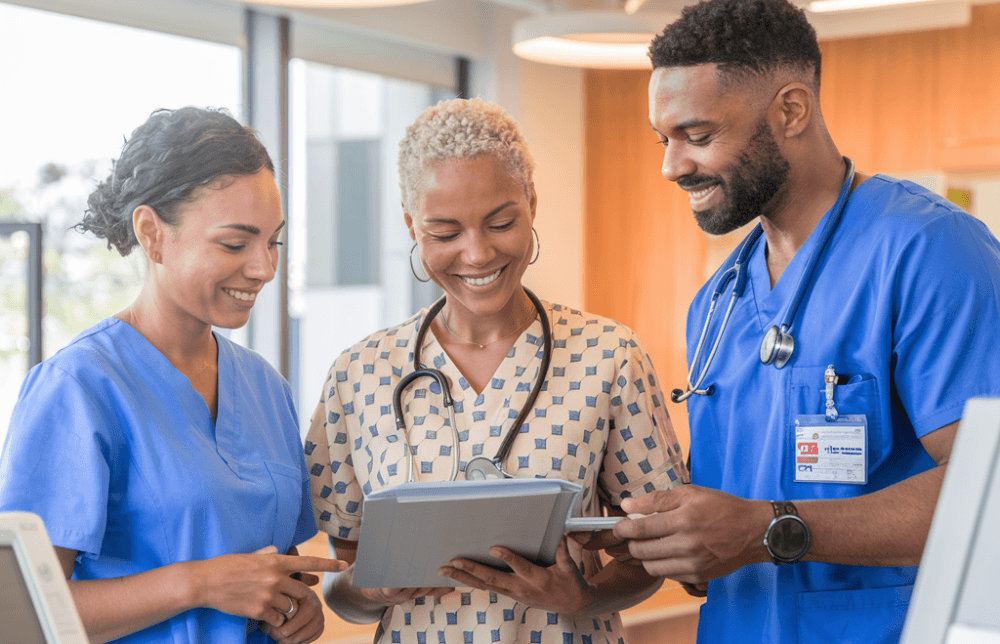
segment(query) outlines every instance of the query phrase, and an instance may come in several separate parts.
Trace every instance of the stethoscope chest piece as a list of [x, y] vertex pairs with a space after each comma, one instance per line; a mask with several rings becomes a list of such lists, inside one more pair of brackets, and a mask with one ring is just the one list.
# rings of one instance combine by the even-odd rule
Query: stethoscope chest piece
[[772, 363], [779, 369], [785, 366], [790, 359], [794, 351], [794, 340], [793, 336], [785, 331], [784, 327], [772, 326], [766, 333], [761, 344], [760, 351], [760, 360], [762, 364], [767, 365]]
[[482, 456], [471, 459], [466, 465], [465, 472], [465, 480], [497, 480], [507, 478], [497, 464], [491, 459]]

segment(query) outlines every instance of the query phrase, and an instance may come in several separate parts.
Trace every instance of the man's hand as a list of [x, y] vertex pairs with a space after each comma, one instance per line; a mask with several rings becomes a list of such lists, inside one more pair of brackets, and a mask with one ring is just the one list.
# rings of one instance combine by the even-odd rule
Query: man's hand
[[714, 490], [694, 485], [685, 485], [666, 491], [657, 491], [635, 499], [630, 498], [623, 501], [622, 508], [626, 513], [651, 515], [643, 518], [624, 519], [615, 526], [614, 533], [619, 537], [629, 539], [629, 553], [641, 562], [648, 573], [703, 587], [704, 582], [724, 576], [746, 565], [770, 560], [762, 541], [764, 532], [774, 514], [768, 501], [751, 501]]

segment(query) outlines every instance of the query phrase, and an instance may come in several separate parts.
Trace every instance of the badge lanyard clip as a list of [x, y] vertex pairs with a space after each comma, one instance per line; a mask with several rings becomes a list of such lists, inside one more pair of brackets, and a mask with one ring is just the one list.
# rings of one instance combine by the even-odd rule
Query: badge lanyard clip
[[834, 394], [837, 383], [837, 376], [833, 365], [829, 365], [824, 374], [825, 383], [826, 403], [825, 417], [827, 422], [835, 422], [839, 417], [839, 413], [835, 407], [834, 398]]

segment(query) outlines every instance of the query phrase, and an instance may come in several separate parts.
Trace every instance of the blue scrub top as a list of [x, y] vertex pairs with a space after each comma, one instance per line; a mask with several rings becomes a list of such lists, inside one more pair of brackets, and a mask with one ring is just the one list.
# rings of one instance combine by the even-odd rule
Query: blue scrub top
[[[282, 552], [316, 534], [304, 460], [291, 393], [286, 382], [260, 356], [218, 335], [218, 411], [215, 423], [204, 400], [162, 354], [128, 324], [110, 317], [80, 335], [67, 347], [30, 371], [22, 386], [0, 462], [0, 511], [19, 510], [40, 514], [54, 545], [79, 551], [73, 579], [99, 579], [130, 575], [181, 561], [200, 560], [231, 553], [248, 553], [273, 544]], [[171, 643], [241, 643], [247, 641], [247, 619], [204, 608], [189, 611], [117, 641]], [[249, 641], [271, 641], [257, 630]]]
[[[746, 498], [776, 500], [847, 498], [871, 493], [935, 466], [918, 439], [960, 418], [967, 398], [1000, 394], [1000, 245], [981, 222], [913, 183], [878, 175], [862, 183], [851, 195], [841, 221], [820, 259], [793, 324], [796, 351], [783, 370], [759, 363], [761, 340], [769, 326], [779, 325], [808, 259], [814, 254], [825, 217], [771, 289], [762, 236], [749, 260], [749, 284], [735, 307], [702, 388], [716, 385], [714, 396], [692, 396], [688, 402], [691, 429], [692, 482]], [[752, 565], [711, 583], [699, 625], [699, 642], [876, 643], [898, 641], [916, 574], [916, 567], [861, 567], [805, 562], [788, 566]], [[868, 424], [866, 485], [795, 482], [795, 416], [825, 413], [824, 370], [831, 364], [850, 381], [836, 388], [835, 399], [839, 414], [866, 414]], [[690, 308], [687, 324], [688, 362], [692, 359], [719, 273], [701, 290]], [[732, 290], [728, 286], [706, 339], [707, 352], [715, 338]]]

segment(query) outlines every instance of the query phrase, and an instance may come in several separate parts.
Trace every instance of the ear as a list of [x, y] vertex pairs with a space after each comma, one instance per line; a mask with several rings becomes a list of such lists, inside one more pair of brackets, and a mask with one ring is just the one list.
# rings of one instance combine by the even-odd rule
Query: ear
[[815, 106], [815, 97], [811, 89], [806, 85], [800, 82], [792, 82], [781, 88], [771, 105], [772, 116], [777, 122], [776, 132], [786, 138], [793, 138], [803, 133], [808, 127], [812, 119]]
[[151, 207], [147, 205], [143, 205], [136, 208], [133, 213], [133, 227], [136, 238], [144, 250], [149, 260], [155, 263], [162, 263], [162, 247], [166, 226]]
[[416, 241], [415, 232], [413, 224], [413, 220], [410, 214], [406, 211], [404, 205], [404, 220], [409, 232], [411, 239], [412, 240]]
[[537, 204], [537, 194], [533, 183], [533, 181], [529, 187], [528, 197], [531, 216], [532, 223], [535, 217]]

